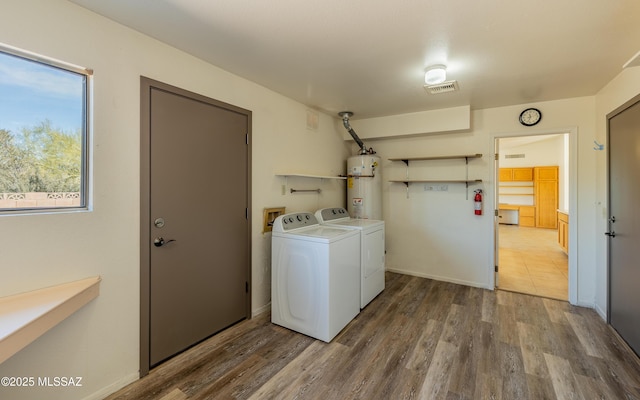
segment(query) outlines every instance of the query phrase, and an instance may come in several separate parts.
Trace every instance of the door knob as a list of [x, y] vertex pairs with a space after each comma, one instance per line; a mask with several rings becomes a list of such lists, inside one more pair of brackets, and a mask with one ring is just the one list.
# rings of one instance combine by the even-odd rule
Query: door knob
[[153, 242], [153, 243], [156, 247], [160, 247], [168, 243], [176, 241], [175, 239], [166, 240], [162, 237], [156, 237]]
[[615, 237], [616, 235], [617, 234], [613, 231], [609, 232], [605, 232], [605, 235], [612, 237]]

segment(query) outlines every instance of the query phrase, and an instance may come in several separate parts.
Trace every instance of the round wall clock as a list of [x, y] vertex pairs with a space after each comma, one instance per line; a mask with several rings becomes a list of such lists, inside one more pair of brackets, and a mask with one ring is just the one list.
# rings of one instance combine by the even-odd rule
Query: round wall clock
[[531, 126], [535, 125], [540, 121], [542, 116], [541, 111], [535, 108], [526, 108], [520, 115], [519, 120], [521, 124], [527, 126]]

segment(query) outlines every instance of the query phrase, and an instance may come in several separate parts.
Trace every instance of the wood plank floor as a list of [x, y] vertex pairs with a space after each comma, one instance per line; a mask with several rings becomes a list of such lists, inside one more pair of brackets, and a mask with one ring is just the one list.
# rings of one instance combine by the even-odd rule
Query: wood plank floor
[[568, 300], [568, 257], [561, 249], [557, 241], [557, 230], [543, 228], [523, 227], [515, 225], [507, 225], [499, 224], [499, 274], [498, 285], [500, 289], [564, 300]]
[[371, 303], [329, 344], [305, 336], [271, 324], [269, 312], [240, 323], [207, 340], [157, 367], [147, 376], [112, 395], [107, 399], [150, 399], [172, 400], [195, 399], [411, 399], [509, 399], [640, 399], [640, 364], [638, 359], [593, 310], [572, 306], [562, 301], [503, 291], [492, 291], [387, 272], [387, 289]]

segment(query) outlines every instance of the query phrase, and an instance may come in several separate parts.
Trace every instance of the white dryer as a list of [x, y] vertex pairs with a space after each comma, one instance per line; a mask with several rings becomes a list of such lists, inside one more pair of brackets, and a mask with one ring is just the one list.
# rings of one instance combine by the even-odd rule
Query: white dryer
[[282, 215], [275, 219], [272, 230], [272, 322], [281, 326], [329, 343], [360, 311], [360, 240], [358, 232], [342, 228], [320, 225], [313, 214], [303, 212]]
[[321, 224], [338, 227], [356, 230], [360, 231], [361, 271], [361, 298], [360, 307], [363, 308], [380, 293], [384, 290], [385, 284], [385, 222], [380, 220], [362, 219], [351, 218], [345, 208], [326, 208], [316, 211], [315, 215]]

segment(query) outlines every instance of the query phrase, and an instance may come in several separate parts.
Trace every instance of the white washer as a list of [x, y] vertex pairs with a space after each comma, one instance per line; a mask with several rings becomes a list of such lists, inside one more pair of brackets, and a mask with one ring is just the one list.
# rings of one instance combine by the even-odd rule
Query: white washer
[[343, 208], [326, 208], [316, 211], [315, 215], [322, 225], [338, 227], [357, 230], [360, 232], [361, 270], [361, 299], [360, 307], [363, 308], [380, 293], [384, 290], [385, 284], [385, 225], [384, 221], [378, 220], [350, 218], [347, 210]]
[[358, 232], [341, 228], [320, 225], [313, 214], [304, 212], [281, 215], [275, 219], [272, 230], [272, 322], [287, 328], [327, 342], [331, 341], [360, 311], [360, 257]]

